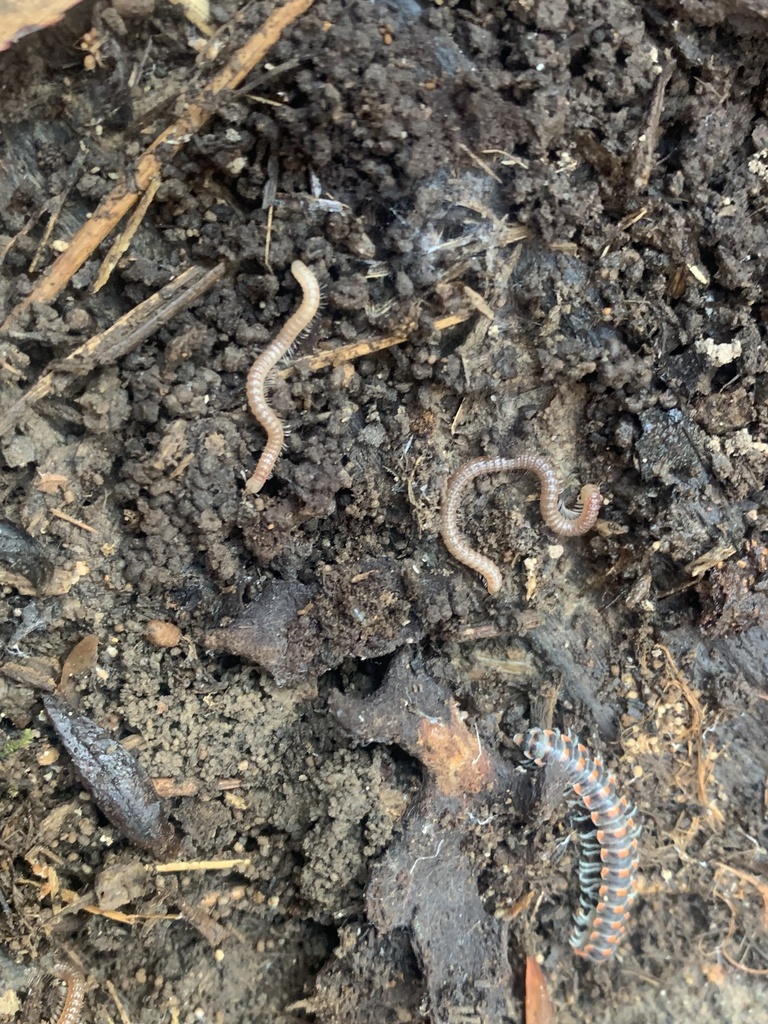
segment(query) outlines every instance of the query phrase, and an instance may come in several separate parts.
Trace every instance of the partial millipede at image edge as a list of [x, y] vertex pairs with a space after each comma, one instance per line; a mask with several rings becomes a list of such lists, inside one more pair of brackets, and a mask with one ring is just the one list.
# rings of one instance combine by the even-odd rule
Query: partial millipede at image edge
[[600, 759], [594, 756], [575, 738], [555, 730], [534, 728], [514, 736], [513, 741], [522, 751], [527, 760], [538, 765], [558, 765], [567, 783], [587, 810], [582, 820], [592, 822], [593, 830], [582, 837], [582, 858], [579, 865], [580, 899], [581, 912], [573, 916], [575, 926], [569, 941], [575, 953], [599, 963], [611, 957], [621, 942], [636, 894], [637, 855], [640, 827], [636, 822], [636, 809], [616, 793], [615, 780], [605, 769]]
[[560, 487], [556, 473], [550, 463], [540, 455], [525, 454], [517, 457], [485, 457], [472, 460], [464, 464], [448, 479], [440, 519], [440, 531], [446, 548], [459, 561], [480, 573], [485, 579], [489, 593], [494, 596], [501, 589], [503, 578], [498, 566], [490, 559], [471, 547], [458, 529], [457, 518], [460, 501], [467, 486], [479, 476], [497, 472], [520, 470], [531, 472], [538, 477], [541, 485], [540, 510], [545, 523], [555, 533], [564, 536], [579, 536], [588, 532], [596, 523], [602, 503], [602, 496], [598, 485], [589, 484], [582, 486], [577, 509], [571, 510], [563, 506], [560, 500]]
[[72, 963], [59, 956], [55, 960], [51, 969], [53, 976], [66, 984], [66, 992], [63, 1003], [55, 1024], [77, 1024], [80, 1020], [85, 992], [85, 980], [80, 970]]
[[271, 474], [284, 443], [285, 433], [282, 422], [269, 404], [265, 396], [265, 383], [268, 376], [280, 359], [287, 354], [299, 335], [311, 322], [318, 310], [320, 299], [320, 287], [316, 276], [302, 261], [296, 260], [291, 265], [291, 272], [302, 288], [303, 296], [301, 304], [271, 342], [253, 363], [246, 380], [246, 394], [250, 410], [267, 434], [267, 442], [253, 473], [246, 483], [246, 490], [252, 494], [257, 494]]

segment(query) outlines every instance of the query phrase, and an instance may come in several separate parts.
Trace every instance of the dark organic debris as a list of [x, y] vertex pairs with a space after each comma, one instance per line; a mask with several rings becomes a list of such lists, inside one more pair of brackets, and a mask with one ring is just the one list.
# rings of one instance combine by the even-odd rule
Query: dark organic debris
[[71, 758], [80, 777], [101, 810], [120, 833], [137, 846], [159, 858], [171, 857], [178, 852], [178, 843], [172, 826], [164, 813], [150, 777], [137, 760], [93, 721], [62, 699], [52, 694], [45, 694], [42, 699], [47, 713], [62, 744]]
[[306, 643], [297, 643], [303, 630], [304, 618], [300, 614], [302, 609], [310, 607], [313, 590], [299, 583], [283, 581], [269, 581], [258, 596], [231, 625], [211, 631], [204, 642], [210, 650], [232, 654], [243, 658], [274, 674], [278, 682], [287, 681], [307, 671], [313, 655]]
[[240, 656], [269, 672], [279, 685], [297, 685], [311, 681], [339, 664], [348, 656], [366, 659], [384, 656], [402, 645], [416, 642], [424, 631], [412, 612], [401, 577], [402, 569], [392, 560], [381, 558], [350, 564], [325, 572], [317, 586], [309, 587], [297, 582], [270, 581], [258, 596], [231, 625], [213, 631], [205, 638], [208, 649]]
[[416, 1021], [423, 1020], [423, 987], [407, 932], [403, 930], [382, 934], [371, 928], [361, 928], [355, 923], [339, 928], [339, 941], [331, 965], [323, 969], [315, 980], [313, 995], [286, 1007], [289, 1012], [303, 1010], [313, 1014], [318, 1022], [361, 1024], [365, 1022]]
[[50, 579], [53, 569], [52, 564], [42, 551], [38, 543], [28, 534], [9, 521], [0, 519], [0, 562], [13, 572], [22, 575], [37, 588]]
[[737, 633], [744, 632], [768, 620], [768, 547], [756, 540], [747, 540], [739, 558], [731, 558], [715, 566], [705, 575], [698, 588], [702, 603], [701, 627], [706, 634], [718, 637], [730, 637]]
[[477, 733], [466, 726], [446, 684], [435, 679], [417, 654], [410, 660], [401, 652], [390, 667], [382, 687], [369, 700], [334, 692], [329, 699], [330, 711], [350, 734], [362, 743], [379, 742], [398, 744], [420, 760], [428, 773], [420, 796], [407, 815], [402, 834], [375, 868], [366, 891], [367, 915], [383, 935], [407, 927], [426, 979], [433, 1021], [453, 1019], [459, 1007], [474, 1019], [496, 1024], [513, 1019], [512, 972], [507, 956], [506, 925], [485, 912], [478, 890], [476, 872], [466, 848], [465, 836], [482, 805], [509, 789], [510, 770], [498, 756], [484, 748]]
[[[598, 693], [602, 683], [610, 678], [609, 667], [611, 640], [606, 623], [597, 610], [582, 603], [570, 612], [534, 620], [524, 613], [518, 617], [519, 635], [525, 639], [547, 668], [547, 673], [559, 677], [559, 685], [572, 699], [580, 702], [593, 720], [602, 738], [612, 742], [618, 738], [618, 725], [615, 708], [600, 700]], [[535, 708], [532, 721], [547, 720], [545, 708]]]

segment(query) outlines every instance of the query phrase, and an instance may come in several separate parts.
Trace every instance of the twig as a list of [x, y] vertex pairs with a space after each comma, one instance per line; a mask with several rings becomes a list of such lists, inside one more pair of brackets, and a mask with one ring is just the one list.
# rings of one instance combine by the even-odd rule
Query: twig
[[166, 322], [195, 301], [223, 278], [229, 267], [223, 263], [207, 271], [197, 267], [190, 268], [122, 317], [106, 330], [93, 336], [63, 359], [51, 364], [51, 368], [30, 388], [18, 398], [0, 418], [0, 437], [14, 426], [29, 404], [51, 394], [56, 372], [83, 373], [103, 364], [114, 362], [140, 345]]
[[121, 1000], [113, 983], [111, 980], [107, 979], [105, 985], [117, 1008], [122, 1024], [131, 1024], [130, 1020]]
[[124, 229], [112, 245], [103, 261], [92, 290], [95, 295], [107, 282], [120, 259], [127, 250], [133, 238], [158, 190], [161, 183], [161, 177], [159, 172], [150, 182]]
[[473, 152], [463, 143], [459, 143], [459, 149], [466, 153], [473, 162], [490, 177], [498, 183], [502, 185], [502, 180], [492, 169], [487, 162], [483, 160]]
[[[279, 376], [285, 378], [298, 371], [313, 372], [331, 366], [335, 367], [404, 343], [411, 336], [407, 330], [384, 338], [369, 338], [313, 355], [299, 358], [278, 372]], [[471, 318], [471, 313], [459, 315], [450, 315], [435, 320], [432, 326], [435, 331], [440, 331], [460, 324]]]
[[647, 186], [652, 172], [654, 155], [660, 138], [660, 121], [664, 104], [664, 93], [675, 69], [674, 63], [669, 63], [661, 72], [656, 82], [653, 97], [646, 127], [636, 144], [632, 158], [629, 177], [631, 182], [638, 191], [644, 190]]
[[90, 219], [85, 222], [72, 239], [68, 248], [51, 266], [32, 291], [10, 312], [1, 329], [6, 329], [35, 303], [50, 303], [61, 291], [96, 248], [109, 234], [160, 173], [164, 163], [171, 159], [209, 120], [217, 108], [215, 97], [221, 92], [236, 89], [278, 40], [285, 29], [312, 6], [314, 0], [286, 0], [284, 4], [275, 10], [202, 91], [198, 102], [187, 104], [183, 114], [157, 137], [137, 161], [133, 175], [114, 189], [103, 199]]
[[52, 515], [72, 525], [91, 533], [96, 534], [97, 532], [95, 528], [79, 520], [56, 508], [50, 509], [51, 516]]
[[154, 869], [158, 874], [194, 871], [225, 870], [232, 870], [245, 868], [251, 864], [253, 858], [236, 858], [232, 859], [223, 859], [204, 861], [191, 861], [159, 862], [154, 865]]

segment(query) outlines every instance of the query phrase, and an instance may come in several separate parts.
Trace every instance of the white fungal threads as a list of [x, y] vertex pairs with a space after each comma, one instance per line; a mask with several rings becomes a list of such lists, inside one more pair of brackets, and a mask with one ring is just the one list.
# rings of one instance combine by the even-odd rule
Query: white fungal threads
[[250, 410], [267, 434], [267, 442], [254, 472], [246, 483], [246, 490], [252, 494], [257, 494], [271, 474], [284, 443], [285, 432], [282, 422], [268, 403], [264, 393], [266, 379], [276, 364], [288, 352], [298, 336], [311, 322], [318, 310], [320, 299], [320, 287], [316, 276], [302, 261], [296, 260], [291, 264], [291, 272], [302, 288], [303, 296], [301, 304], [272, 341], [251, 366], [246, 383], [246, 394]]

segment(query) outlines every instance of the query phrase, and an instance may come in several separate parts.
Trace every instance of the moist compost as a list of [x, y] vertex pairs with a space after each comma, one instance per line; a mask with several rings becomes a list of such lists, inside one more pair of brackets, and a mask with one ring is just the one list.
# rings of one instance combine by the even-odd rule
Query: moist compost
[[[202, 28], [167, 0], [82, 3], [55, 26], [25, 38], [0, 55], [0, 470], [0, 1014], [19, 1021], [55, 1018], [60, 992], [52, 966], [61, 955], [86, 977], [84, 1021], [366, 1024], [522, 1022], [526, 956], [540, 963], [560, 1024], [695, 1019], [703, 1024], [757, 1020], [766, 1002], [768, 571], [768, 304], [765, 293], [768, 246], [768, 6], [762, 1], [318, 0], [292, 19], [240, 84], [213, 94], [206, 87], [276, 10], [274, 2], [214, 3]], [[557, 773], [526, 768], [512, 738], [532, 726], [570, 730], [615, 775], [617, 792], [638, 808], [640, 879], [625, 941], [605, 965], [574, 957], [567, 941], [579, 902], [579, 833]], [[561, 539], [540, 520], [536, 485], [526, 475], [484, 477], [462, 497], [461, 532], [503, 571], [497, 596], [443, 547], [439, 518], [445, 480], [470, 458], [543, 454], [564, 481], [567, 504], [588, 479], [605, 498], [593, 531]], [[259, 494], [245, 490], [267, 438], [246, 405], [245, 380], [252, 363], [302, 301], [289, 267], [300, 259], [322, 286], [321, 311], [272, 378], [268, 402], [287, 426], [285, 446]], [[106, 255], [126, 220], [54, 289], [43, 287], [89, 217], [137, 182], [136, 167], [153, 140], [196, 108], [197, 127], [157, 148], [159, 171], [122, 251]], [[107, 754], [71, 761], [55, 717]], [[162, 842], [137, 844], [135, 822], [149, 806]], [[110, 763], [135, 782], [129, 818]]]

